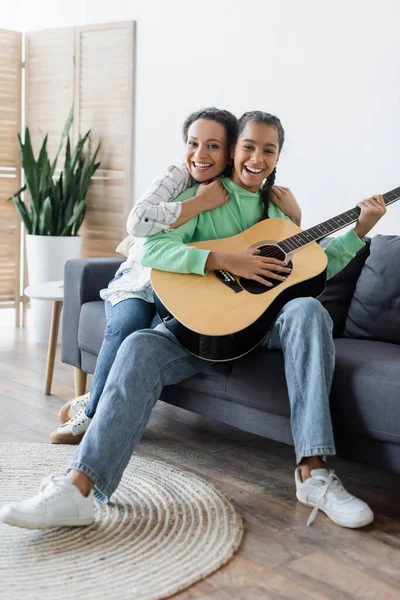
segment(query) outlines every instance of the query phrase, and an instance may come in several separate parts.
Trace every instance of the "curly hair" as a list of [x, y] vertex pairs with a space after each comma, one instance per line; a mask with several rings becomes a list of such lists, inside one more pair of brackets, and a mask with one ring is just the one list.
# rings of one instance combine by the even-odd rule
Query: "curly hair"
[[[187, 141], [189, 127], [195, 122], [200, 119], [215, 121], [219, 123], [224, 127], [227, 139], [228, 149], [229, 149], [236, 144], [238, 132], [238, 120], [231, 112], [213, 107], [208, 107], [192, 113], [185, 119], [182, 130], [183, 137], [185, 144]], [[232, 175], [232, 165], [228, 164], [223, 173], [224, 176], [229, 177]]]

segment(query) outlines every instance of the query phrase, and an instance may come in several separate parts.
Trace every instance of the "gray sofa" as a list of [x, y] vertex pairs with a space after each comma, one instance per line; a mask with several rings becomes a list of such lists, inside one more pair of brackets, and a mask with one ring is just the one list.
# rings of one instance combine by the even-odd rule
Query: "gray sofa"
[[[331, 397], [331, 405], [338, 455], [400, 474], [400, 236], [376, 236], [350, 263], [344, 270], [329, 281], [325, 292], [320, 299], [332, 316], [337, 357], [335, 374]], [[292, 444], [289, 409], [282, 354], [278, 351], [270, 351], [266, 358], [264, 350], [257, 350], [239, 360], [208, 366], [204, 373], [189, 379], [176, 386], [166, 387], [161, 396], [162, 400], [261, 436]], [[104, 304], [99, 298], [99, 290], [107, 286], [122, 260], [116, 258], [78, 259], [67, 262], [65, 269], [62, 361], [75, 367], [77, 387], [76, 391], [81, 392], [86, 373], [93, 373], [103, 336], [105, 324]]]

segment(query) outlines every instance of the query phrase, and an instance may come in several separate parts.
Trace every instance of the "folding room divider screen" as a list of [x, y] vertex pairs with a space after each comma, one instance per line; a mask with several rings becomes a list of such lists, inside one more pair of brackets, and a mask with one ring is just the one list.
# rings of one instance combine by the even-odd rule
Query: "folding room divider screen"
[[[21, 176], [19, 150], [17, 135], [21, 128], [21, 97], [22, 33], [0, 30], [0, 306], [19, 306], [20, 298], [19, 286], [20, 268], [20, 222], [12, 203], [5, 200], [21, 187]], [[17, 326], [19, 323], [19, 310], [16, 310]]]
[[[95, 175], [88, 193], [88, 207], [84, 223], [80, 232], [84, 239], [83, 252], [85, 257], [112, 256], [116, 246], [124, 236], [126, 220], [133, 203], [133, 133], [135, 66], [135, 22], [119, 22], [96, 25], [63, 28], [24, 33], [0, 30], [0, 284], [0, 306], [19, 305], [20, 257], [20, 232], [19, 221], [12, 203], [5, 200], [20, 187], [20, 163], [17, 133], [21, 131], [21, 111], [24, 104], [25, 123], [30, 129], [34, 150], [37, 154], [43, 136], [48, 132], [50, 157], [55, 155], [63, 128], [72, 105], [74, 105], [74, 121], [71, 131], [73, 144], [90, 128], [93, 148], [101, 141], [100, 159], [102, 165]], [[22, 67], [25, 66], [25, 102], [22, 104]], [[23, 36], [25, 43], [25, 64], [21, 63]], [[64, 157], [60, 154], [58, 166], [62, 167]]]

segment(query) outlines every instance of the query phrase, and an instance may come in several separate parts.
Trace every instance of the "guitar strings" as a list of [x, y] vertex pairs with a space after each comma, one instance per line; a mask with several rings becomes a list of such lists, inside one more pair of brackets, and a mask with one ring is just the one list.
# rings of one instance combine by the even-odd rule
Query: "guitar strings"
[[261, 250], [260, 251], [259, 255], [264, 257], [268, 257], [280, 259], [277, 257], [282, 257], [282, 255], [284, 259], [286, 257], [284, 252], [278, 248], [273, 246], [270, 246]]

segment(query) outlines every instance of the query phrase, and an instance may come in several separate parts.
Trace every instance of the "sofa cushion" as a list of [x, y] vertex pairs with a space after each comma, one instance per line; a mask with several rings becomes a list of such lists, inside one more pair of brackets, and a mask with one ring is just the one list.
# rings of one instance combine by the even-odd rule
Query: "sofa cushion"
[[280, 351], [256, 350], [237, 360], [231, 362], [214, 364], [206, 367], [205, 371], [186, 380], [178, 385], [194, 392], [208, 393], [244, 406], [281, 416], [290, 417], [290, 411], [284, 369], [283, 357]]
[[[357, 283], [358, 278], [370, 251], [370, 240], [367, 240], [365, 245], [348, 264], [348, 265], [333, 277], [326, 282], [326, 287], [324, 292], [318, 299], [323, 305], [330, 315], [333, 322], [333, 337], [340, 337], [343, 333], [347, 315]], [[321, 243], [321, 247], [327, 244]]]
[[[400, 346], [380, 342], [342, 338], [335, 340], [336, 352], [336, 367], [331, 397], [331, 406], [336, 432], [369, 437], [385, 442], [400, 443], [400, 431], [398, 425], [400, 418]], [[206, 373], [192, 377], [179, 385], [194, 392], [210, 393], [246, 407], [275, 415], [290, 418], [290, 409], [285, 378], [283, 356], [280, 351], [259, 350], [231, 363], [231, 371], [228, 375], [227, 365], [215, 365], [208, 368]]]
[[343, 432], [370, 437], [378, 440], [400, 444], [400, 345], [381, 342], [342, 338], [335, 341], [336, 351], [336, 367], [331, 396], [331, 407], [335, 428]]
[[227, 381], [231, 371], [231, 362], [226, 362], [212, 365], [205, 364], [205, 371], [185, 380], [178, 385], [192, 391], [209, 394], [220, 397], [226, 397], [227, 393]]
[[94, 301], [83, 304], [81, 308], [78, 333], [78, 345], [80, 349], [95, 355], [98, 355], [103, 339], [106, 322], [105, 307], [104, 301]]
[[290, 410], [284, 368], [284, 364], [282, 352], [277, 350], [265, 350], [259, 349], [232, 363], [232, 371], [227, 383], [227, 395], [233, 401], [246, 406], [277, 415], [290, 417]]
[[373, 238], [371, 242], [370, 253], [358, 279], [353, 298], [351, 302], [345, 326], [344, 335], [348, 337], [375, 340], [400, 344], [400, 270], [398, 266], [400, 262], [400, 236], [379, 236]]

